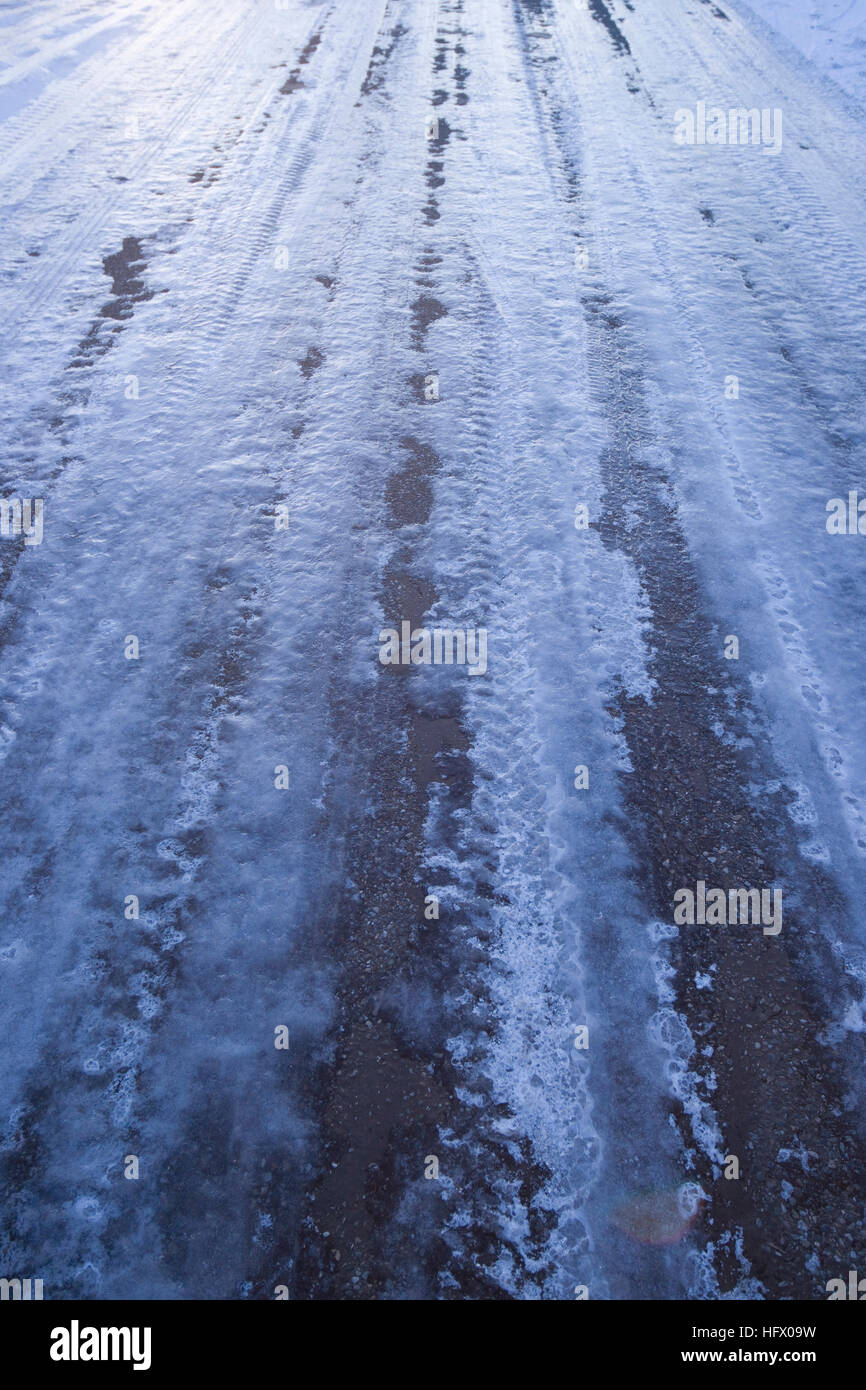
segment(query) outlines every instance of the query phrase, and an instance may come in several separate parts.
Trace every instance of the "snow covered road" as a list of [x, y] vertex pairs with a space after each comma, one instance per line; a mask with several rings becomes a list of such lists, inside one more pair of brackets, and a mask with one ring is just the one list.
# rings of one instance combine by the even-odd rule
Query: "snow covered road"
[[[0, 965], [4, 1050], [0, 1081], [0, 1275], [42, 1277], [47, 1298], [270, 1299], [825, 1299], [827, 1281], [866, 1269], [864, 1075], [866, 785], [863, 537], [832, 532], [832, 500], [865, 494], [862, 346], [866, 326], [865, 113], [742, 3], [725, 0], [36, 0], [0, 8], [0, 406], [2, 499], [43, 499], [42, 536], [4, 500], [0, 520]], [[781, 889], [781, 928], [676, 919], [677, 893]], [[466, 633], [466, 661], [434, 662], [420, 633]], [[407, 624], [416, 660], [383, 664], [383, 633]]]

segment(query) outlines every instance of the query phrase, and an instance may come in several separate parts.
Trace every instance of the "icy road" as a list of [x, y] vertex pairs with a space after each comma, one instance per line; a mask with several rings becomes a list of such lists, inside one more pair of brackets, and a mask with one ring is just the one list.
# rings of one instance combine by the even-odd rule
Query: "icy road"
[[866, 322], [865, 115], [855, 100], [740, 0], [37, 0], [0, 5], [0, 524], [0, 991], [0, 1277], [40, 1277], [50, 1299], [825, 1299], [830, 1281], [865, 1271], [866, 536], [862, 364]]

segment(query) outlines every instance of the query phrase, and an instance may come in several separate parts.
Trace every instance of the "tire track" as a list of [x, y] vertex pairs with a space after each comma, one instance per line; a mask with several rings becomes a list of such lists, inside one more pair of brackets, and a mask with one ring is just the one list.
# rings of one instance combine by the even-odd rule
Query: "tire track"
[[[690, 1061], [720, 1121], [727, 1151], [748, 1158], [743, 1182], [726, 1182], [680, 1111], [681, 1132], [711, 1204], [706, 1220], [721, 1290], [732, 1291], [742, 1273], [736, 1253], [738, 1231], [753, 1275], [771, 1298], [819, 1297], [828, 1273], [862, 1255], [854, 1214], [864, 1198], [856, 1161], [863, 1143], [851, 1130], [844, 1057], [819, 1044], [829, 998], [839, 987], [838, 969], [827, 946], [827, 920], [841, 922], [847, 909], [834, 882], [800, 856], [786, 811], [794, 797], [773, 762], [767, 728], [746, 687], [721, 661], [723, 629], [711, 613], [681, 525], [648, 410], [641, 354], [616, 295], [601, 283], [602, 312], [589, 305], [595, 360], [602, 367], [610, 433], [602, 470], [606, 489], [598, 530], [607, 547], [626, 554], [637, 570], [652, 616], [647, 640], [648, 668], [657, 689], [652, 701], [621, 696], [618, 705], [635, 774], [623, 780], [623, 792], [633, 817], [631, 837], [653, 911], [661, 921], [670, 921], [676, 889], [703, 880], [728, 886], [783, 885], [787, 903], [784, 936], [769, 940], [750, 930], [691, 927], [681, 932], [672, 949], [678, 994], [693, 1038], [710, 1040], [712, 1061]], [[820, 1155], [819, 1169], [795, 1174], [778, 1156], [797, 1145]], [[792, 1184], [800, 1218], [795, 1225], [785, 1213], [785, 1183]], [[778, 787], [757, 803], [749, 786]], [[712, 990], [696, 984], [698, 978], [712, 979]]]

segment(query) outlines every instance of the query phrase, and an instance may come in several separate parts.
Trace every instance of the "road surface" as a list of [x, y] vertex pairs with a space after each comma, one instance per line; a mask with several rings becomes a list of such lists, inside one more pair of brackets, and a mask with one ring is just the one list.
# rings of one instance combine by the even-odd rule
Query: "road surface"
[[[866, 310], [863, 110], [739, 0], [292, 0], [42, 1], [0, 13], [2, 537], [0, 541], [0, 936], [4, 1053], [0, 1079], [0, 1274], [43, 1278], [46, 1299], [825, 1299], [827, 1281], [866, 1269], [864, 1132], [866, 763], [865, 539], [828, 530], [828, 503], [865, 489], [862, 355]], [[699, 887], [782, 892], [782, 926], [675, 921], [675, 894]], [[383, 631], [485, 633], [486, 661], [382, 663]], [[768, 113], [747, 140], [705, 138], [714, 107]]]

